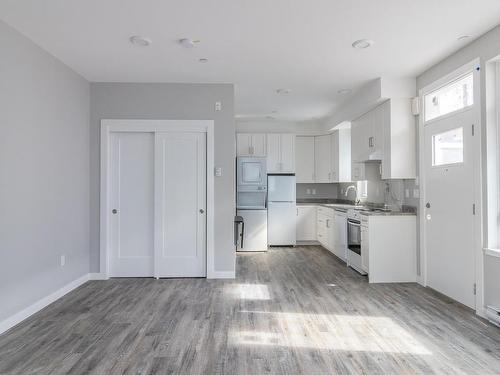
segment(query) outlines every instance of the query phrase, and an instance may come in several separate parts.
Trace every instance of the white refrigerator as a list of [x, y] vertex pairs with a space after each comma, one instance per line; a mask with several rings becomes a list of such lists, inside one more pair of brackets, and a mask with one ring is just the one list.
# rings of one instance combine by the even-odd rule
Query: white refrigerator
[[296, 180], [295, 175], [268, 175], [268, 241], [268, 245], [273, 246], [295, 246], [296, 242]]

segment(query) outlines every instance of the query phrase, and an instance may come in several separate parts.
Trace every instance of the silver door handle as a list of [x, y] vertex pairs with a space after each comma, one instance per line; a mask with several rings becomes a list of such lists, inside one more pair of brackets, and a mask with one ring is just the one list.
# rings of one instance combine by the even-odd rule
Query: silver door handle
[[200, 209], [199, 211], [202, 215], [205, 211], [203, 209]]

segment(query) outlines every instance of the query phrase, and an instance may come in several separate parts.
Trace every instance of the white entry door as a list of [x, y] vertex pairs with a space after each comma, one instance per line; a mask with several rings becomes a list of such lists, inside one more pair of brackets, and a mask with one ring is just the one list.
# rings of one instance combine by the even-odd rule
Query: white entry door
[[206, 133], [196, 132], [189, 133], [159, 132], [156, 135], [156, 149], [155, 186], [157, 206], [156, 223], [157, 241], [155, 259], [155, 277], [206, 277]]
[[110, 240], [109, 271], [111, 277], [153, 277], [154, 235], [154, 133], [140, 132], [117, 132], [111, 133], [110, 146], [110, 200], [112, 212], [110, 219], [111, 232]]
[[473, 131], [474, 113], [472, 109], [461, 111], [430, 122], [425, 125], [425, 164], [424, 168], [425, 178], [425, 223], [426, 227], [427, 279], [428, 286], [470, 307], [475, 308], [474, 285], [475, 281], [474, 230], [474, 215], [473, 211], [474, 195], [474, 154]]

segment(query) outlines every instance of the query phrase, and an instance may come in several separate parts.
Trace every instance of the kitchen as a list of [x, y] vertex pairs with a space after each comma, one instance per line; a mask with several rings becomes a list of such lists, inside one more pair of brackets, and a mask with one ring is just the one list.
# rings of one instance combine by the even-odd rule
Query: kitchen
[[309, 246], [320, 245], [357, 273], [367, 275], [369, 283], [394, 282], [415, 282], [417, 278], [417, 220], [418, 188], [415, 183], [416, 173], [415, 122], [411, 98], [391, 98], [375, 105], [349, 123], [344, 123], [325, 134], [237, 132], [236, 137], [237, 163], [237, 248], [238, 252], [265, 251], [272, 246]]

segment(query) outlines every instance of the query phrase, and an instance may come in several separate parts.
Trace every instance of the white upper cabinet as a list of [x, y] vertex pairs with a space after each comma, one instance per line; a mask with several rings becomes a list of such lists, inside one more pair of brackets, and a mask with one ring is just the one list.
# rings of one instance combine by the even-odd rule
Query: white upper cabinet
[[330, 135], [324, 135], [315, 137], [315, 183], [327, 183], [332, 182], [331, 174], [332, 170], [332, 144]]
[[315, 181], [314, 177], [315, 161], [315, 144], [315, 137], [311, 136], [297, 136], [295, 144], [296, 150], [295, 160], [296, 168], [296, 183], [314, 183]]
[[380, 106], [382, 115], [384, 132], [382, 166], [382, 179], [414, 179], [416, 176], [416, 148], [415, 119], [411, 112], [411, 104], [410, 99], [391, 99]]
[[295, 135], [291, 134], [267, 134], [267, 169], [268, 173], [295, 173]]
[[356, 171], [363, 169], [357, 164], [369, 161], [381, 161], [382, 179], [404, 179], [415, 178], [416, 171], [415, 160], [415, 121], [411, 113], [410, 99], [390, 99], [352, 122], [351, 126], [351, 143], [352, 175], [353, 180], [361, 179]]
[[351, 136], [352, 146], [351, 154], [353, 162], [360, 162], [378, 160], [382, 160], [383, 146], [383, 131], [382, 116], [379, 107], [377, 107], [352, 122]]
[[263, 157], [266, 156], [266, 134], [261, 134], [239, 133], [236, 135], [237, 145], [237, 156], [259, 156]]
[[331, 136], [332, 158], [331, 167], [332, 165], [331, 178], [331, 182], [351, 182], [351, 133], [350, 129], [341, 129], [336, 131]]

